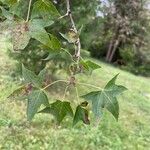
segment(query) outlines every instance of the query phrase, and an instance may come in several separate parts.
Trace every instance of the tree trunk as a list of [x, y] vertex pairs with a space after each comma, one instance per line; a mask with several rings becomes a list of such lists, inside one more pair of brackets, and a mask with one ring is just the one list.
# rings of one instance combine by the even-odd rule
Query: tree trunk
[[112, 51], [113, 45], [113, 41], [115, 40], [112, 39], [109, 45], [109, 48], [107, 52], [106, 59], [105, 59], [108, 63], [109, 61], [110, 55]]
[[119, 27], [118, 25], [114, 31], [115, 34], [113, 36], [111, 41], [109, 45], [109, 48], [107, 52], [106, 59], [104, 59], [108, 62], [111, 62], [115, 53], [116, 50], [119, 44], [117, 41], [118, 41], [119, 31]]
[[120, 42], [119, 38], [118, 40], [117, 38], [114, 44], [114, 46], [109, 57], [108, 62], [112, 62], [112, 60], [117, 49]]

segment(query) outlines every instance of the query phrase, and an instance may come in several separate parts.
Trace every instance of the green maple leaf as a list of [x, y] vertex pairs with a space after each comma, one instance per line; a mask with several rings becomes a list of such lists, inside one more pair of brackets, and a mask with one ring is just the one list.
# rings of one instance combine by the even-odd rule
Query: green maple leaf
[[48, 113], [53, 115], [56, 119], [58, 123], [61, 123], [64, 118], [66, 115], [70, 115], [72, 118], [73, 114], [73, 111], [71, 107], [69, 102], [57, 100], [57, 101], [49, 105], [49, 107], [47, 107], [39, 112], [40, 113]]
[[44, 28], [43, 28], [41, 24], [39, 24], [37, 20], [30, 20], [29, 23], [29, 33], [31, 37], [39, 41], [43, 44], [49, 47], [51, 47], [51, 41], [48, 34]]
[[42, 85], [42, 78], [41, 80], [40, 76], [38, 76], [33, 72], [27, 69], [27, 67], [26, 69], [24, 65], [22, 65], [22, 75], [25, 80], [26, 83], [31, 83], [36, 87], [41, 87]]
[[0, 0], [1, 2], [10, 6], [18, 2], [16, 1], [18, 0]]
[[34, 20], [30, 20], [29, 23], [29, 33], [31, 37], [37, 40], [46, 46], [54, 50], [60, 50], [61, 46], [61, 44], [59, 40], [54, 35], [47, 33], [45, 29], [43, 28], [50, 25], [54, 22], [52, 21], [47, 21], [47, 24], [44, 20], [38, 19], [32, 19]]
[[[13, 21], [13, 24], [11, 28], [11, 35], [13, 46], [15, 50], [24, 49], [28, 44], [30, 39], [33, 38], [40, 42], [44, 45], [54, 50], [60, 50], [61, 46], [61, 44], [60, 42], [54, 35], [47, 33], [44, 27], [51, 25], [54, 22], [52, 21], [45, 22], [44, 20], [40, 19], [35, 19], [28, 21], [30, 22], [25, 22], [25, 20], [21, 19], [17, 21]], [[5, 16], [7, 15], [6, 13]], [[9, 14], [8, 17], [9, 19]], [[11, 18], [11, 15], [10, 16]]]
[[32, 120], [32, 119], [37, 112], [40, 107], [42, 104], [46, 106], [50, 105], [49, 104], [48, 99], [45, 93], [41, 90], [35, 90], [31, 92], [28, 97], [28, 101], [27, 112], [27, 116], [28, 120]]
[[37, 24], [41, 27], [44, 28], [50, 26], [55, 22], [51, 20], [41, 19], [32, 19], [30, 20], [31, 24], [32, 24], [36, 26]]
[[94, 114], [96, 117], [100, 117], [102, 114], [103, 108], [106, 108], [116, 119], [117, 120], [118, 120], [119, 114], [119, 107], [118, 102], [116, 96], [117, 96], [126, 90], [127, 90], [124, 86], [118, 85], [115, 84], [115, 82], [117, 78], [118, 74], [114, 77], [114, 78], [109, 81], [103, 90], [99, 91], [97, 91], [91, 92], [87, 94], [82, 96], [82, 98], [84, 98], [88, 101], [92, 103], [92, 110]]
[[[48, 33], [44, 28], [51, 25], [55, 22], [50, 19], [44, 18], [45, 17], [41, 18], [33, 19], [34, 17], [30, 20], [27, 22], [17, 13], [16, 13], [15, 9], [13, 10], [8, 11], [1, 7], [0, 8], [4, 17], [7, 18], [9, 24], [7, 29], [11, 31], [10, 34], [11, 37], [14, 50], [18, 50], [23, 49], [27, 46], [31, 38], [33, 38], [40, 42], [44, 45], [53, 50], [60, 50], [61, 46], [61, 44], [59, 40], [53, 35]], [[39, 5], [40, 10], [45, 9], [42, 7], [46, 7], [47, 9], [47, 11], [54, 12], [56, 15], [57, 13], [56, 9], [50, 1], [44, 0], [40, 0], [36, 2], [40, 4]], [[39, 10], [35, 13], [38, 14]], [[48, 14], [44, 16], [49, 16]], [[19, 1], [18, 3], [20, 3]]]
[[2, 12], [3, 16], [9, 20], [13, 20], [14, 16], [14, 15], [2, 7], [0, 7], [0, 8]]
[[90, 74], [95, 70], [101, 68], [101, 66], [90, 60], [84, 61], [83, 59], [81, 62], [80, 60], [80, 64], [84, 67], [82, 68]]
[[58, 37], [53, 36], [55, 35], [49, 34], [50, 35], [51, 43], [51, 48], [56, 51], [61, 49], [61, 42], [56, 38]]
[[51, 19], [52, 16], [56, 17], [60, 16], [60, 15], [56, 8], [51, 1], [47, 0], [39, 0], [34, 3], [32, 13], [31, 18], [43, 17], [44, 18]]
[[21, 86], [16, 89], [10, 94], [9, 95], [7, 98], [12, 99], [26, 99], [27, 98], [26, 94], [27, 96], [26, 86], [24, 85], [22, 86]]

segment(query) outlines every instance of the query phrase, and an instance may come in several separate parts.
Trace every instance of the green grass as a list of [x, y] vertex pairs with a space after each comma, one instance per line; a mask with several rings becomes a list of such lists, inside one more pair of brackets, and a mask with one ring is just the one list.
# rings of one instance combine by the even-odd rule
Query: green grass
[[[20, 101], [8, 100], [6, 97], [16, 88], [17, 84], [10, 76], [13, 66], [13, 62], [7, 57], [5, 53], [1, 51], [0, 54], [0, 64], [1, 68], [0, 73], [0, 150], [71, 150], [139, 150], [150, 150], [150, 84], [150, 79], [133, 75], [127, 72], [120, 70], [108, 65], [98, 61], [95, 62], [99, 63], [102, 67], [102, 68], [94, 72], [93, 76], [89, 77], [83, 76], [78, 77], [78, 80], [96, 85], [102, 87], [115, 75], [120, 72], [117, 82], [127, 87], [129, 89], [124, 94], [118, 97], [120, 105], [120, 115], [119, 120], [120, 121], [116, 122], [112, 115], [106, 111], [98, 126], [95, 127], [93, 124], [90, 126], [79, 124], [76, 127], [72, 128], [70, 119], [66, 118], [63, 123], [59, 127], [55, 125], [53, 117], [49, 115], [37, 115], [31, 123], [27, 122], [25, 110], [26, 110], [26, 102]], [[85, 87], [79, 87], [79, 94], [81, 95], [90, 90]], [[57, 94], [53, 92], [50, 95], [58, 97], [62, 96], [62, 92], [59, 93], [60, 89], [59, 88]], [[75, 95], [69, 96], [71, 100], [76, 100]]]

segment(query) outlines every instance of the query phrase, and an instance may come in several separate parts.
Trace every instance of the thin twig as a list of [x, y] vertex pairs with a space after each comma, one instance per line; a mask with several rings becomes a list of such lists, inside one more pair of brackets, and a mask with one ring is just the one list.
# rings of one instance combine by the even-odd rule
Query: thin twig
[[67, 13], [70, 18], [72, 26], [75, 32], [77, 33], [77, 29], [76, 28], [75, 23], [72, 16], [70, 6], [70, 0], [66, 0], [67, 8]]
[[67, 91], [69, 87], [68, 84], [65, 89], [64, 94], [62, 100], [64, 100], [66, 96]]
[[78, 89], [79, 88], [75, 87], [77, 98], [79, 104], [79, 96]]
[[27, 23], [29, 20], [30, 12], [31, 8], [32, 0], [29, 0], [29, 4], [28, 9], [26, 21]]
[[92, 87], [98, 89], [103, 90], [103, 89], [97, 86], [90, 84], [78, 82], [76, 84], [87, 86]]
[[[67, 7], [67, 11], [66, 15], [68, 15], [70, 19], [72, 26], [73, 30], [77, 33], [75, 34], [78, 34], [77, 28], [76, 28], [74, 20], [72, 16], [71, 10], [70, 7], [70, 1], [68, 0], [66, 0]], [[80, 38], [78, 38], [76, 42], [77, 50], [77, 52], [75, 49], [75, 56], [77, 59], [77, 63], [79, 63], [81, 52], [81, 47]]]
[[62, 19], [68, 16], [68, 13], [67, 13], [64, 15], [59, 17], [58, 20]]
[[68, 81], [64, 80], [57, 80], [55, 81], [50, 84], [49, 84], [42, 89], [43, 90], [44, 90], [53, 85], [59, 82], [63, 82], [68, 83]]

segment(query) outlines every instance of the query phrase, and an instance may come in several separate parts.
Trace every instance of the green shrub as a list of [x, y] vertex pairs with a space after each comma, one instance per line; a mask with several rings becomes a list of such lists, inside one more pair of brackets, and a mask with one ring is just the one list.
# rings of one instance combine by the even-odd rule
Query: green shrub
[[[120, 54], [125, 63], [125, 66], [121, 66], [121, 68], [129, 71], [137, 75], [139, 75], [150, 76], [150, 61], [148, 55], [149, 57], [148, 53], [137, 53], [138, 52], [134, 50], [133, 47], [129, 46], [131, 47], [127, 46], [129, 47], [125, 47], [124, 49], [120, 49]], [[142, 51], [144, 52], [144, 50]]]

